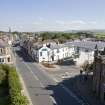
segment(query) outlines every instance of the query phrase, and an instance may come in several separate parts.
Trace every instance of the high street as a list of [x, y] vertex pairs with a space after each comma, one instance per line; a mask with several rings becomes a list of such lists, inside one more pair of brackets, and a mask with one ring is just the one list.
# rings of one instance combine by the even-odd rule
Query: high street
[[59, 84], [55, 81], [54, 80], [47, 72], [45, 72], [38, 67], [36, 63], [33, 62], [27, 54], [26, 51], [22, 50], [21, 49], [20, 47], [16, 47], [14, 48], [16, 53], [15, 55], [16, 59], [16, 65], [18, 72], [19, 72], [23, 79], [27, 89], [33, 105], [86, 105], [88, 104], [84, 104], [84, 102], [76, 96], [69, 90], [63, 85], [59, 83]]

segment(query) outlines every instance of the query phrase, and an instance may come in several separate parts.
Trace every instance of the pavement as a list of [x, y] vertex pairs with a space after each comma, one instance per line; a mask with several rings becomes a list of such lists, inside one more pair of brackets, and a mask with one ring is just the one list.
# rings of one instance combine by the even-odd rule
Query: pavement
[[21, 51], [20, 47], [16, 47], [14, 48], [16, 53], [15, 55], [16, 59], [16, 65], [18, 69], [18, 71], [23, 79], [25, 85], [27, 89], [29, 95], [32, 102], [32, 105], [88, 105], [88, 103], [83, 100], [75, 95], [74, 93], [63, 84], [59, 82], [58, 84], [58, 81], [47, 72], [43, 70], [41, 69], [43, 68], [38, 67], [38, 65], [32, 61], [26, 51], [22, 49]]
[[97, 96], [93, 93], [92, 88], [92, 76], [91, 72], [88, 76], [88, 78], [86, 81], [84, 78], [84, 74], [85, 76], [84, 72], [81, 79], [80, 78], [80, 70], [81, 68], [77, 66], [73, 63], [71, 59], [67, 59], [69, 60], [64, 61], [60, 64], [58, 65], [59, 67], [59, 71], [58, 69], [55, 71], [49, 71], [49, 72], [58, 82], [63, 84], [65, 86], [70, 90], [72, 90], [73, 93], [80, 98], [90, 105], [105, 105], [105, 104], [100, 102], [99, 97], [95, 97]]

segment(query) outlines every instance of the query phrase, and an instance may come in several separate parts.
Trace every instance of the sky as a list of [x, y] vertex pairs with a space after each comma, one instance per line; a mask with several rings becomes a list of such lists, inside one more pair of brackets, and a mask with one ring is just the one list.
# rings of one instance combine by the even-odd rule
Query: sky
[[0, 31], [8, 31], [8, 27], [11, 27], [12, 31], [28, 31], [32, 32], [41, 31], [56, 31], [75, 30], [100, 29], [105, 29], [105, 0], [0, 0]]

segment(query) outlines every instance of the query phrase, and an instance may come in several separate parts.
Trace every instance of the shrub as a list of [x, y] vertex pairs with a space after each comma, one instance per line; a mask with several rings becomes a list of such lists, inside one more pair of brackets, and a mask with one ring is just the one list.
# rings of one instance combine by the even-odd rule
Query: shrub
[[6, 73], [2, 68], [2, 66], [0, 66], [0, 83], [1, 85], [6, 78]]
[[10, 105], [28, 105], [28, 102], [26, 97], [22, 95], [21, 91], [22, 89], [20, 81], [17, 73], [15, 68], [13, 67], [11, 67], [7, 65], [2, 65], [2, 69], [6, 72], [7, 72], [8, 80], [9, 96]]
[[43, 61], [42, 65], [48, 68], [55, 68], [53, 64], [44, 63]]

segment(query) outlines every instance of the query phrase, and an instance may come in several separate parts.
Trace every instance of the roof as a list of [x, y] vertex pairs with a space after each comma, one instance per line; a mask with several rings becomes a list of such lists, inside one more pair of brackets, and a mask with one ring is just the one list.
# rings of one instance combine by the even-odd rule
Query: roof
[[72, 46], [77, 47], [84, 48], [92, 50], [95, 50], [95, 46], [97, 45], [97, 48], [100, 50], [104, 49], [105, 45], [105, 42], [100, 42], [96, 41], [98, 42], [88, 41], [77, 41], [79, 42], [73, 41], [75, 42], [70, 42], [64, 43], [68, 46]]
[[67, 47], [67, 45], [63, 44], [54, 44], [50, 46], [51, 49], [54, 50], [52, 49], [57, 49]]
[[4, 40], [0, 39], [0, 48], [3, 48], [9, 46], [8, 43], [7, 44]]

